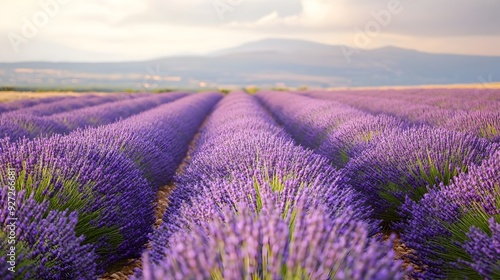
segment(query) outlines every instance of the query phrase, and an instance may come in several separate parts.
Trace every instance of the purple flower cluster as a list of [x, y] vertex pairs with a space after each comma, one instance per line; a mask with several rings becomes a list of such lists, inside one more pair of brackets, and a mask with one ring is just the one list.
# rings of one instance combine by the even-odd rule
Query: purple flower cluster
[[349, 186], [341, 184], [339, 174], [324, 158], [293, 144], [291, 138], [278, 126], [253, 97], [240, 93], [232, 93], [220, 102], [205, 125], [189, 164], [178, 178], [176, 187], [169, 198], [169, 204], [161, 226], [152, 234], [152, 248], [143, 258], [145, 270], [137, 272], [136, 277], [147, 279], [180, 279], [220, 277], [231, 279], [243, 279], [253, 276], [283, 278], [308, 275], [314, 278], [334, 274], [341, 279], [382, 279], [386, 277], [401, 278], [400, 263], [394, 261], [389, 248], [370, 236], [378, 229], [377, 223], [371, 219], [371, 210], [364, 199]]
[[[1, 246], [0, 253], [0, 279], [93, 279], [96, 274], [96, 262], [97, 257], [91, 245], [84, 245], [84, 237], [76, 234], [75, 229], [77, 225], [78, 215], [74, 212], [68, 215], [66, 211], [50, 211], [48, 201], [39, 203], [31, 197], [26, 197], [24, 191], [17, 193], [14, 202], [9, 198], [7, 187], [1, 187], [0, 192], [0, 242]], [[10, 239], [11, 232], [15, 232], [15, 239]], [[9, 216], [12, 211], [13, 217]], [[12, 246], [16, 250], [11, 250]], [[10, 269], [14, 269], [14, 273]]]
[[283, 216], [281, 209], [274, 208], [274, 201], [268, 201], [263, 197], [261, 211], [257, 213], [251, 205], [244, 203], [237, 204], [235, 209], [223, 209], [218, 213], [213, 213], [211, 217], [203, 226], [194, 226], [188, 231], [178, 231], [171, 237], [173, 245], [165, 253], [167, 257], [159, 264], [152, 263], [146, 253], [143, 259], [143, 272], [136, 279], [291, 279], [402, 279], [405, 273], [401, 269], [401, 263], [394, 260], [394, 253], [389, 242], [385, 244], [370, 238], [364, 223], [351, 221], [349, 217], [340, 216], [332, 220], [326, 208], [319, 205], [311, 209], [303, 208], [303, 198], [290, 214]]
[[466, 242], [463, 247], [467, 253], [471, 256], [472, 260], [471, 262], [466, 262], [467, 265], [471, 267], [479, 273], [481, 277], [495, 279], [500, 278], [500, 218], [490, 218], [489, 223], [489, 234], [474, 226], [472, 227], [467, 235], [470, 241]]
[[454, 111], [447, 108], [441, 108], [413, 100], [410, 101], [411, 95], [406, 92], [406, 95], [397, 91], [381, 91], [364, 90], [360, 91], [353, 91], [345, 92], [341, 91], [329, 92], [317, 92], [305, 93], [307, 96], [335, 101], [360, 109], [373, 114], [386, 114], [403, 119], [406, 121], [416, 124], [436, 125], [444, 122], [454, 114]]
[[455, 179], [451, 185], [433, 189], [418, 202], [407, 199], [402, 209], [403, 215], [410, 217], [407, 221], [400, 223], [399, 227], [402, 231], [401, 237], [404, 244], [415, 250], [414, 262], [425, 269], [424, 273], [416, 276], [428, 279], [441, 279], [467, 276], [471, 279], [496, 279], [500, 272], [498, 264], [500, 259], [499, 235], [500, 209], [499, 199], [500, 195], [500, 151], [497, 151], [490, 159], [486, 160], [479, 166], [472, 166], [467, 174], [462, 174]]
[[[147, 110], [168, 102], [171, 102], [186, 95], [182, 93], [171, 93], [165, 94], [141, 97], [137, 98], [105, 103], [100, 105], [88, 107], [48, 116], [39, 116], [35, 114], [30, 114], [31, 111], [23, 112], [25, 110], [20, 110], [0, 116], [0, 137], [9, 137], [13, 141], [25, 137], [32, 139], [38, 137], [57, 134], [66, 134], [80, 127], [105, 125]], [[45, 109], [38, 112], [41, 114], [46, 114]], [[72, 102], [77, 99], [71, 99]]]
[[[97, 273], [102, 273], [105, 268], [118, 261], [139, 256], [146, 243], [154, 221], [154, 209], [155, 191], [159, 184], [168, 182], [171, 178], [185, 154], [189, 143], [208, 112], [220, 98], [220, 94], [207, 93], [190, 96], [145, 112], [141, 114], [109, 126], [80, 130], [65, 136], [58, 135], [48, 138], [26, 139], [11, 143], [5, 139], [0, 142], [0, 172], [5, 175], [7, 167], [15, 169], [18, 173], [17, 189], [24, 190], [38, 202], [48, 201], [50, 210], [78, 212], [75, 229], [76, 233], [83, 236], [85, 244], [90, 244], [97, 255]], [[0, 183], [5, 184], [5, 178], [0, 176]]]
[[136, 255], [146, 241], [150, 226], [154, 222], [153, 201], [155, 193], [132, 161], [124, 156], [116, 147], [105, 148], [96, 146], [85, 137], [65, 136], [56, 135], [50, 138], [38, 138], [32, 141], [24, 140], [13, 143], [3, 149], [0, 159], [0, 169], [4, 175], [7, 167], [15, 169], [19, 175], [17, 189], [26, 191], [38, 201], [50, 200], [50, 209], [65, 211], [77, 211], [79, 215], [76, 233], [85, 235], [87, 243], [95, 244], [96, 251], [101, 257], [101, 268], [120, 259]]
[[0, 138], [8, 137], [13, 141], [27, 137], [33, 138], [58, 133], [66, 133], [65, 127], [49, 118], [40, 117], [31, 115], [26, 115], [15, 113], [0, 115]]
[[[135, 279], [402, 279], [409, 271], [403, 270], [392, 248], [393, 236], [385, 243], [380, 236], [381, 220], [393, 230], [397, 230], [413, 264], [418, 268], [409, 276], [422, 279], [495, 279], [500, 277], [500, 172], [499, 119], [500, 91], [421, 89], [375, 91], [371, 90], [297, 93], [263, 91], [254, 96], [234, 92], [222, 99], [219, 93], [144, 95], [68, 98], [13, 111], [14, 105], [0, 116], [0, 135], [10, 137], [0, 138], [0, 186], [6, 186], [9, 180], [5, 176], [11, 168], [16, 171], [16, 201], [17, 275], [9, 272], [8, 247], [10, 230], [7, 187], [0, 188], [0, 278], [92, 279], [119, 262], [143, 255], [143, 266], [133, 275]], [[168, 198], [168, 205], [160, 226], [154, 229], [156, 195], [160, 187], [170, 184], [175, 178], [175, 187]], [[181, 165], [192, 139], [196, 139], [185, 165]]]
[[367, 114], [344, 105], [334, 102], [326, 102], [287, 93], [272, 92], [262, 91], [257, 94], [258, 99], [271, 109], [271, 111], [279, 120], [290, 134], [301, 144], [309, 147], [315, 149], [321, 145], [330, 132], [346, 121], [366, 116]]
[[382, 218], [388, 221], [398, 218], [396, 211], [406, 197], [417, 201], [428, 191], [428, 187], [443, 183], [447, 185], [451, 182], [452, 178], [463, 172], [467, 172], [469, 166], [477, 164], [491, 156], [498, 146], [491, 144], [488, 140], [478, 138], [472, 135], [441, 129], [425, 127], [421, 127], [398, 131], [385, 135], [372, 142], [371, 147], [350, 161], [344, 170], [346, 176], [354, 187], [368, 196]]
[[485, 138], [493, 142], [500, 143], [500, 114], [497, 112], [485, 112], [478, 111], [474, 112], [464, 112], [456, 115], [443, 124], [442, 127], [452, 130], [460, 131], [465, 132], [470, 132], [482, 138]]
[[386, 135], [408, 128], [406, 123], [393, 117], [385, 115], [380, 115], [376, 116], [366, 116], [353, 119], [347, 121], [341, 125], [335, 130], [330, 133], [316, 150], [316, 152], [330, 159], [332, 163], [339, 167], [343, 167], [348, 163], [350, 159], [359, 156], [364, 151], [370, 148], [374, 142]]
[[[164, 218], [165, 222], [170, 222], [179, 214], [175, 213], [184, 201], [200, 190], [205, 183], [220, 179], [229, 180], [232, 184], [240, 180], [244, 182], [271, 183], [284, 185], [289, 181], [293, 181], [291, 192], [296, 192], [301, 185], [315, 190], [315, 196], [327, 198], [340, 194], [344, 203], [360, 209], [364, 207], [363, 199], [348, 187], [339, 185], [339, 173], [332, 168], [325, 159], [294, 144], [288, 135], [281, 129], [277, 125], [258, 103], [255, 99], [244, 94], [235, 93], [223, 100], [219, 105], [206, 124], [190, 163], [185, 169], [183, 176], [177, 179], [178, 184], [171, 197], [171, 204]], [[367, 210], [358, 212], [364, 219], [371, 211]], [[332, 211], [336, 211], [336, 207], [332, 207]]]

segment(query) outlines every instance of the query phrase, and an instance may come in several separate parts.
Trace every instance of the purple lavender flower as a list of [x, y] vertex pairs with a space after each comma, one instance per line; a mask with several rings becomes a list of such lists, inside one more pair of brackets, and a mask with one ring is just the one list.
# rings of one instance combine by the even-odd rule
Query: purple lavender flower
[[[78, 131], [66, 136], [57, 135], [49, 138], [38, 138], [31, 141], [26, 139], [12, 143], [6, 139], [0, 140], [0, 174], [5, 174], [8, 167], [18, 170], [19, 178], [16, 187], [27, 191], [36, 201], [49, 200], [49, 209], [78, 211], [77, 234], [84, 236], [86, 244], [93, 244], [98, 255], [97, 268], [99, 272], [108, 266], [120, 260], [139, 256], [147, 241], [147, 235], [151, 232], [154, 219], [153, 207], [157, 185], [152, 185], [145, 178], [151, 173], [154, 177], [164, 171], [160, 178], [148, 177], [155, 184], [165, 183], [170, 179], [184, 156], [190, 141], [207, 113], [220, 98], [220, 94], [207, 93], [191, 96], [117, 123], [112, 126]], [[0, 183], [6, 184], [4, 177], [0, 177]], [[152, 151], [156, 153], [149, 157], [145, 154]], [[136, 148], [145, 150], [126, 150]], [[144, 141], [141, 137], [149, 138]]]
[[409, 218], [398, 225], [403, 232], [401, 237], [404, 244], [415, 250], [415, 256], [413, 261], [425, 270], [423, 275], [416, 275], [428, 279], [440, 279], [467, 276], [473, 278], [494, 278], [491, 273], [497, 273], [498, 255], [494, 253], [498, 248], [497, 244], [498, 232], [498, 219], [495, 224], [491, 218], [500, 216], [500, 206], [497, 201], [500, 196], [500, 151], [497, 151], [479, 166], [471, 166], [467, 174], [463, 173], [456, 178], [451, 185], [433, 189], [418, 203], [408, 199], [402, 208], [402, 215]]
[[347, 106], [334, 102], [327, 102], [289, 93], [263, 92], [259, 92], [257, 96], [259, 100], [269, 107], [271, 112], [275, 115], [284, 126], [288, 133], [292, 135], [297, 142], [315, 150], [322, 145], [327, 137], [343, 123], [352, 119], [368, 116], [367, 114]]
[[[87, 243], [95, 244], [99, 255], [104, 259], [99, 262], [105, 266], [119, 259], [137, 254], [147, 239], [147, 234], [151, 231], [150, 226], [154, 222], [153, 205], [154, 192], [133, 162], [125, 157], [114, 147], [96, 147], [84, 137], [56, 136], [49, 138], [38, 139], [31, 141], [25, 140], [3, 146], [0, 158], [0, 169], [3, 174], [7, 174], [6, 168], [14, 168], [19, 174], [16, 189], [25, 190], [39, 202], [46, 200], [50, 201], [50, 209], [62, 211], [78, 211], [78, 225], [76, 230], [79, 235], [85, 235]], [[6, 185], [5, 178], [0, 175], [0, 182]]]
[[188, 144], [197, 132], [201, 124], [212, 108], [222, 96], [216, 93], [207, 93], [195, 95], [181, 99], [173, 103], [166, 104], [110, 125], [76, 131], [71, 134], [75, 137], [84, 137], [98, 147], [116, 147], [142, 170], [145, 176], [151, 183], [155, 190], [171, 181], [188, 148]]
[[493, 142], [500, 142], [500, 112], [466, 112], [458, 113], [452, 118], [442, 126], [452, 130], [467, 132], [471, 132], [480, 137], [485, 138]]
[[[17, 193], [15, 203], [11, 205], [7, 187], [1, 187], [0, 192], [0, 241], [1, 245], [0, 268], [0, 278], [5, 279], [95, 279], [97, 272], [96, 262], [97, 256], [94, 252], [94, 246], [84, 243], [84, 236], [77, 236], [76, 230], [78, 215], [74, 212], [68, 215], [67, 212], [50, 211], [48, 201], [39, 203], [32, 197], [27, 198], [24, 191]], [[10, 243], [11, 232], [15, 233], [15, 244]], [[11, 259], [10, 255], [15, 254], [15, 258]], [[8, 269], [14, 267], [14, 272]], [[15, 247], [14, 252], [9, 248]]]
[[467, 234], [467, 237], [471, 240], [462, 246], [471, 257], [473, 262], [463, 262], [475, 270], [486, 279], [490, 278], [492, 279], [496, 279], [500, 277], [500, 228], [499, 217], [495, 222], [495, 218], [490, 218], [489, 223], [489, 233], [487, 233], [477, 227], [473, 226]]
[[237, 212], [230, 209], [222, 209], [218, 215], [214, 215], [214, 220], [187, 231], [179, 231], [172, 237], [173, 245], [165, 253], [166, 257], [159, 263], [152, 263], [146, 253], [143, 258], [143, 273], [135, 276], [139, 279], [245, 279], [255, 278], [286, 279], [297, 278], [326, 279], [330, 278], [341, 279], [402, 279], [405, 273], [401, 269], [401, 261], [395, 261], [391, 246], [370, 238], [365, 223], [349, 221], [349, 217], [340, 217], [332, 221], [325, 208], [318, 205], [313, 209], [307, 210], [300, 207], [295, 208], [293, 215], [282, 216], [281, 211], [273, 208], [273, 204], [263, 200], [263, 207], [258, 214], [244, 202], [236, 206]]
[[81, 109], [70, 112], [52, 115], [50, 119], [58, 123], [62, 124], [70, 131], [83, 127], [91, 126], [95, 126], [112, 123], [121, 119], [126, 118], [144, 111], [148, 110], [165, 103], [173, 101], [185, 96], [185, 93], [169, 93], [136, 98], [138, 99], [127, 100], [105, 104]]
[[396, 211], [406, 196], [417, 201], [428, 191], [427, 187], [442, 183], [446, 185], [450, 184], [452, 178], [463, 172], [467, 172], [470, 165], [480, 164], [482, 160], [489, 158], [498, 146], [490, 144], [488, 140], [478, 138], [468, 134], [426, 127], [398, 131], [377, 139], [370, 148], [366, 149], [363, 153], [349, 162], [344, 171], [349, 183], [358, 190], [369, 197], [381, 217], [387, 221], [398, 220]]

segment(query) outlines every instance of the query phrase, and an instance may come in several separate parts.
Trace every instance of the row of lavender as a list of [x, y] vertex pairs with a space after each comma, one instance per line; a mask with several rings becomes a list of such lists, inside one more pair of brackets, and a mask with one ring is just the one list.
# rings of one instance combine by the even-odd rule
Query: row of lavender
[[9, 102], [6, 102], [0, 103], [0, 114], [3, 113], [18, 110], [25, 109], [34, 106], [42, 104], [46, 104], [59, 101], [66, 100], [74, 99], [76, 97], [49, 97], [47, 98], [25, 99], [18, 100]]
[[262, 107], [254, 97], [241, 93], [232, 93], [219, 103], [202, 130], [189, 164], [176, 180], [176, 188], [169, 198], [169, 205], [164, 216], [162, 225], [152, 234], [152, 248], [143, 255], [143, 269], [136, 272], [134, 278], [143, 279], [402, 279], [405, 273], [401, 268], [401, 262], [395, 261], [391, 246], [373, 235], [380, 230], [378, 221], [371, 217], [373, 211], [361, 194], [342, 182], [341, 173], [337, 171], [322, 157], [295, 144], [291, 138]]
[[419, 104], [423, 104], [450, 110], [477, 111], [495, 111], [500, 105], [500, 89], [476, 88], [409, 88], [407, 89], [396, 89], [376, 90], [370, 89], [362, 90], [340, 91], [335, 91], [335, 93], [348, 94], [359, 96], [363, 96], [368, 98], [377, 97], [393, 99], [397, 99]]
[[500, 90], [478, 90], [464, 89], [432, 90], [399, 90], [345, 91], [319, 92], [304, 92], [305, 95], [339, 102], [356, 107], [374, 114], [388, 114], [416, 124], [425, 124], [438, 127], [465, 132], [471, 132], [477, 135], [495, 142], [500, 142]]
[[470, 134], [446, 129], [415, 125], [387, 115], [372, 115], [337, 102], [330, 102], [289, 93], [261, 92], [257, 96], [300, 144], [309, 147], [330, 160], [332, 164], [340, 168], [346, 182], [363, 194], [375, 210], [376, 217], [383, 219], [389, 229], [400, 231], [402, 242], [413, 250], [412, 261], [424, 272], [415, 272], [414, 276], [429, 279], [444, 278], [493, 279], [499, 276], [500, 248], [500, 150], [498, 145]]
[[[139, 256], [153, 228], [155, 195], [159, 187], [169, 182], [187, 151], [188, 144], [211, 109], [220, 98], [220, 94], [201, 94], [190, 96], [109, 125], [75, 131], [66, 136], [56, 135], [49, 138], [25, 139], [14, 142], [4, 139], [0, 141], [0, 182], [2, 186], [0, 193], [0, 279], [95, 279], [106, 269], [120, 261]], [[7, 177], [9, 170], [15, 170], [14, 175]], [[12, 187], [8, 187], [12, 178], [14, 183]]]
[[140, 95], [122, 94], [110, 94], [99, 96], [88, 94], [83, 96], [74, 98], [68, 98], [62, 97], [58, 100], [51, 102], [44, 103], [20, 109], [6, 113], [3, 115], [18, 114], [41, 116], [49, 116], [55, 114], [97, 105], [104, 104], [104, 103], [118, 101], [126, 99], [130, 99], [138, 97]]
[[22, 110], [18, 110], [0, 115], [0, 137], [9, 137], [13, 141], [25, 137], [33, 139], [39, 137], [57, 134], [67, 134], [78, 128], [103, 125], [112, 123], [122, 118], [126, 118], [133, 115], [155, 107], [164, 103], [175, 100], [186, 95], [183, 93], [168, 93], [170, 94], [148, 95], [143, 96], [136, 95], [131, 98], [126, 95], [121, 95], [101, 97], [83, 97], [66, 100], [35, 106]]

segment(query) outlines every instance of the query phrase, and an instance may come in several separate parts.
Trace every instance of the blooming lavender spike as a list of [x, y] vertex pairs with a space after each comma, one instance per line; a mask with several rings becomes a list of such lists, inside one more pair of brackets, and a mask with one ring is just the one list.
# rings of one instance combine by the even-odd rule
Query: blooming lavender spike
[[[79, 213], [77, 233], [85, 235], [87, 243], [95, 244], [99, 254], [103, 259], [100, 263], [104, 266], [117, 260], [129, 256], [133, 256], [143, 245], [150, 230], [150, 226], [153, 222], [153, 202], [154, 192], [133, 162], [122, 155], [116, 148], [100, 149], [83, 137], [61, 136], [55, 136], [50, 138], [37, 139], [33, 141], [25, 140], [10, 144], [2, 148], [3, 152], [0, 156], [0, 173], [7, 174], [6, 168], [14, 168], [19, 173], [19, 178], [16, 184], [17, 189], [25, 190], [39, 202], [45, 199], [50, 200], [50, 209], [62, 211], [68, 209]], [[0, 174], [0, 182], [6, 184], [5, 178]]]
[[155, 190], [167, 184], [172, 180], [176, 170], [187, 152], [188, 144], [196, 133], [201, 124], [212, 108], [222, 96], [216, 93], [205, 93], [184, 98], [170, 104], [166, 104], [116, 123], [106, 126], [76, 131], [71, 134], [75, 137], [84, 137], [98, 147], [119, 147], [120, 151], [135, 163], [143, 171], [144, 175], [151, 183]]
[[79, 127], [95, 126], [112, 123], [119, 120], [153, 108], [164, 103], [170, 102], [185, 96], [187, 94], [181, 93], [169, 93], [136, 98], [138, 99], [127, 100], [94, 106], [60, 114], [53, 115], [49, 118], [56, 122], [64, 125], [70, 131], [74, 130]]
[[351, 160], [344, 170], [349, 183], [361, 192], [365, 193], [374, 204], [380, 216], [388, 221], [399, 219], [396, 211], [406, 196], [417, 201], [428, 191], [427, 187], [441, 183], [450, 184], [452, 178], [463, 172], [467, 172], [470, 165], [479, 164], [486, 159], [499, 147], [486, 140], [478, 138], [472, 135], [441, 129], [422, 127], [420, 128], [413, 128], [397, 132], [378, 138], [369, 149], [365, 150], [361, 155]]
[[139, 95], [119, 94], [109, 94], [102, 96], [98, 96], [90, 94], [75, 98], [62, 98], [54, 102], [38, 104], [38, 105], [18, 110], [14, 113], [24, 115], [45, 116], [49, 116], [54, 114], [61, 113], [87, 107], [128, 99], [139, 97]]
[[172, 238], [174, 245], [165, 252], [166, 258], [159, 263], [151, 263], [147, 254], [143, 257], [144, 269], [141, 274], [136, 275], [137, 279], [249, 279], [253, 278], [264, 279], [305, 279], [402, 279], [405, 273], [401, 268], [401, 261], [393, 261], [394, 255], [389, 244], [384, 244], [368, 237], [366, 226], [361, 222], [351, 222], [348, 217], [340, 217], [332, 221], [324, 212], [325, 208], [318, 206], [308, 211], [298, 206], [294, 215], [285, 217], [264, 200], [264, 207], [258, 214], [244, 203], [237, 205], [237, 213], [230, 209], [222, 209], [216, 219], [189, 231], [180, 231]]
[[490, 218], [489, 223], [489, 234], [485, 232], [477, 227], [473, 226], [467, 234], [467, 236], [470, 240], [463, 245], [463, 247], [467, 253], [472, 258], [472, 262], [463, 262], [478, 272], [483, 277], [486, 279], [496, 279], [500, 277], [500, 224], [499, 222], [500, 218]]
[[[480, 274], [489, 279], [494, 279], [493, 274], [498, 263], [498, 255], [494, 253], [498, 247], [498, 219], [494, 224], [491, 218], [500, 216], [500, 206], [497, 201], [500, 196], [500, 151], [497, 151], [479, 166], [471, 166], [468, 173], [459, 175], [451, 185], [433, 189], [418, 203], [408, 199], [402, 207], [402, 215], [409, 218], [398, 225], [402, 232], [401, 237], [404, 244], [415, 250], [414, 262], [421, 268], [425, 268], [424, 273], [416, 276], [428, 279], [440, 279], [451, 278], [466, 275], [473, 278], [482, 278]], [[484, 257], [479, 256], [484, 252]]]
[[[15, 203], [11, 203], [12, 194], [7, 187], [1, 187], [0, 192], [0, 241], [1, 245], [0, 268], [0, 276], [4, 279], [95, 279], [97, 275], [96, 261], [97, 256], [94, 252], [94, 246], [84, 243], [84, 236], [77, 236], [75, 228], [77, 226], [78, 216], [76, 212], [70, 214], [66, 212], [50, 211], [48, 201], [39, 203], [32, 197], [26, 197], [24, 190], [16, 194]], [[15, 233], [15, 245], [10, 242], [14, 239], [9, 239], [11, 232]], [[11, 260], [11, 255], [16, 255]], [[12, 218], [17, 219], [13, 223]], [[11, 251], [13, 246], [15, 250]]]
[[458, 113], [442, 126], [452, 130], [467, 132], [471, 132], [480, 137], [485, 138], [493, 142], [500, 142], [500, 112], [480, 112], [468, 112]]

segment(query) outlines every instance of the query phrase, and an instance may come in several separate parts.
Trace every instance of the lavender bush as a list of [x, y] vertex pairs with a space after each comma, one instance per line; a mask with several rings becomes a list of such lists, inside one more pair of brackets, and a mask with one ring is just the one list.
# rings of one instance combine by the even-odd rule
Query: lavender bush
[[433, 186], [442, 183], [446, 185], [450, 184], [452, 178], [463, 172], [467, 172], [470, 165], [479, 164], [483, 160], [489, 158], [494, 151], [498, 150], [498, 146], [490, 144], [487, 140], [478, 138], [471, 135], [440, 129], [421, 127], [395, 132], [379, 138], [359, 156], [352, 159], [344, 170], [349, 183], [365, 194], [375, 206], [381, 218], [389, 222], [398, 219], [397, 210], [406, 197], [418, 201], [428, 190], [427, 186]]
[[402, 209], [402, 215], [409, 217], [407, 221], [400, 223], [399, 227], [403, 232], [401, 237], [404, 244], [415, 250], [414, 262], [425, 269], [424, 273], [416, 276], [428, 279], [462, 278], [466, 276], [470, 279], [495, 279], [499, 272], [498, 230], [500, 219], [500, 151], [497, 151], [491, 158], [485, 161], [479, 166], [472, 166], [467, 174], [462, 174], [455, 179], [452, 184], [432, 190], [419, 202], [407, 199]]
[[231, 209], [222, 209], [218, 214], [212, 215], [215, 219], [188, 231], [179, 231], [172, 239], [173, 246], [165, 252], [166, 258], [157, 264], [150, 262], [147, 253], [143, 258], [144, 268], [141, 274], [135, 275], [139, 279], [331, 279], [402, 279], [405, 273], [401, 269], [401, 261], [395, 261], [391, 246], [370, 238], [365, 224], [361, 222], [352, 222], [349, 217], [338, 217], [332, 221], [324, 208], [318, 205], [313, 209], [307, 211], [299, 206], [294, 208], [291, 215], [285, 215], [278, 209], [273, 209], [273, 203], [263, 199], [263, 208], [257, 213], [245, 203], [238, 204], [236, 212]]
[[[92, 246], [84, 242], [84, 236], [78, 236], [76, 231], [78, 216], [76, 212], [70, 213], [50, 210], [48, 201], [39, 203], [32, 197], [27, 197], [24, 191], [17, 193], [14, 203], [8, 198], [8, 188], [3, 186], [0, 190], [0, 242], [1, 246], [0, 253], [0, 277], [7, 280], [12, 279], [94, 279], [97, 275], [96, 261], [97, 257]], [[11, 246], [16, 247], [15, 254], [15, 262], [11, 264], [9, 255]], [[15, 244], [10, 243], [11, 230], [15, 231]], [[10, 218], [17, 218], [13, 228]], [[9, 268], [14, 267], [14, 274]], [[11, 211], [14, 215], [10, 216]]]

